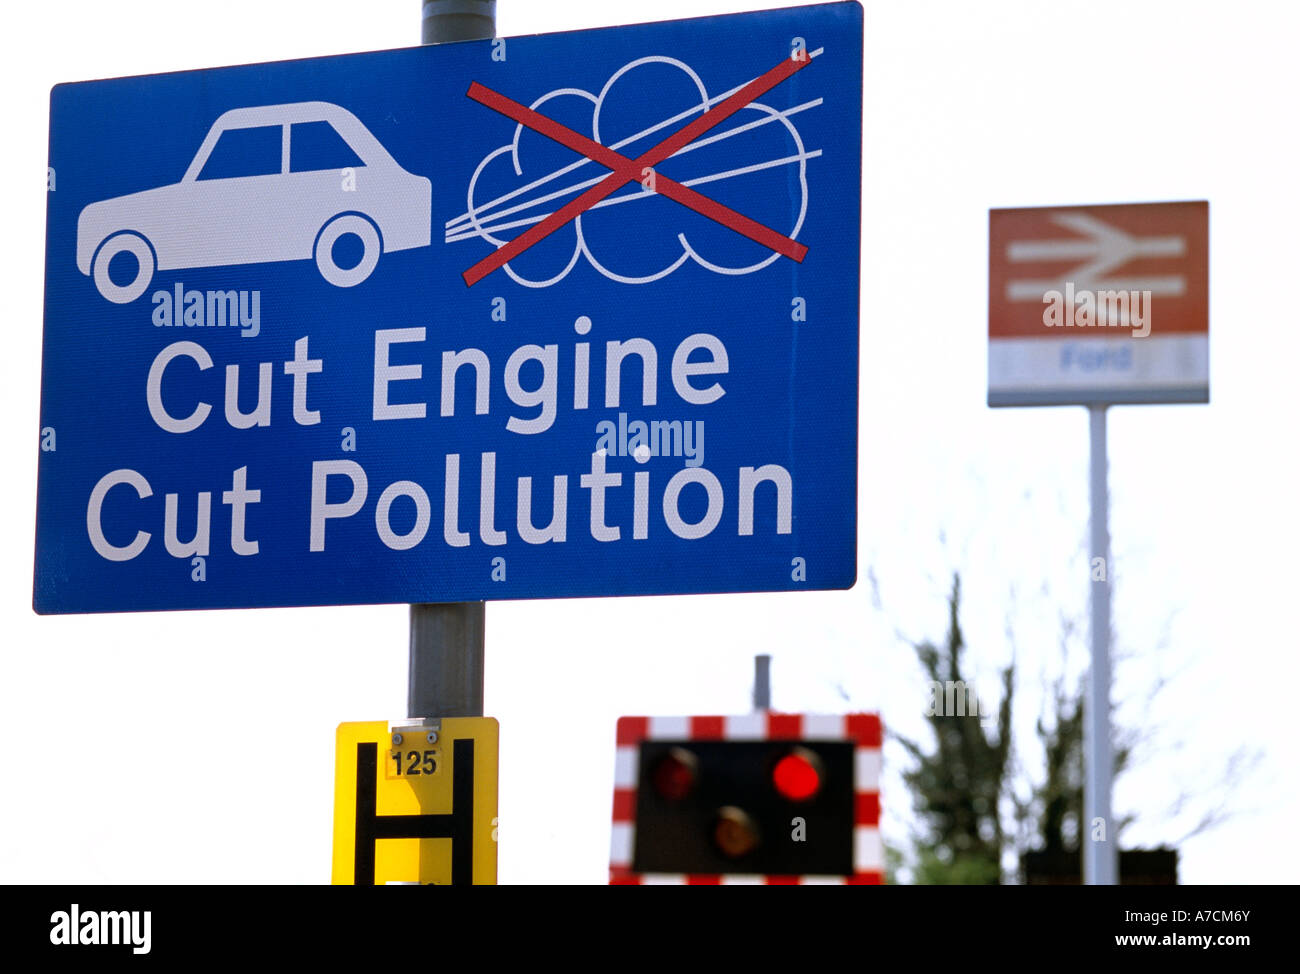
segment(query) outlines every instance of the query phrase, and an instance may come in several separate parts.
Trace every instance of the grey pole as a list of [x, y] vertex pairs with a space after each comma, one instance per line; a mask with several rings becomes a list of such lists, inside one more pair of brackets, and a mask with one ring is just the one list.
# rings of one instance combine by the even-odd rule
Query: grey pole
[[[1118, 848], [1111, 808], [1113, 757], [1110, 724], [1110, 581], [1112, 570], [1110, 559], [1108, 520], [1108, 479], [1106, 405], [1088, 405], [1090, 426], [1090, 538], [1091, 660], [1085, 718], [1085, 770], [1084, 821], [1080, 823], [1084, 881], [1088, 885], [1116, 885], [1118, 876]], [[1097, 821], [1104, 830], [1104, 840], [1093, 840]]]
[[[485, 603], [481, 602], [445, 604], [411, 604], [410, 611], [408, 717], [432, 717], [483, 716]], [[493, 38], [495, 34], [495, 0], [428, 0], [422, 4], [422, 44]]]
[[495, 36], [496, 22], [496, 0], [425, 0], [422, 5], [422, 44], [429, 44], [491, 38]]
[[755, 711], [764, 711], [770, 709], [771, 705], [770, 665], [771, 655], [762, 654], [754, 656], [755, 670], [755, 675], [753, 691], [753, 707]]

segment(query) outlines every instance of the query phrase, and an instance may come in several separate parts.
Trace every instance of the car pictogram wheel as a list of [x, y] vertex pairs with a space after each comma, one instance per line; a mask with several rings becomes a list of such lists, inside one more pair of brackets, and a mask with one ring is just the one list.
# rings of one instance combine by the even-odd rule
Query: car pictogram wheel
[[[93, 279], [98, 290], [105, 299], [118, 304], [130, 303], [142, 295], [148, 287], [155, 270], [155, 262], [152, 249], [144, 238], [134, 232], [118, 232], [101, 244], [93, 260]], [[110, 266], [114, 258], [126, 252], [134, 256], [137, 270], [134, 277], [128, 284], [117, 284], [110, 275]]]
[[[315, 251], [316, 264], [323, 278], [328, 282], [339, 287], [351, 287], [361, 283], [369, 277], [380, 259], [381, 243], [378, 232], [370, 221], [358, 214], [346, 214], [335, 218], [326, 225], [317, 239]], [[339, 240], [349, 235], [359, 238], [362, 244], [363, 252], [359, 262], [348, 268], [340, 267], [335, 258], [334, 247]]]

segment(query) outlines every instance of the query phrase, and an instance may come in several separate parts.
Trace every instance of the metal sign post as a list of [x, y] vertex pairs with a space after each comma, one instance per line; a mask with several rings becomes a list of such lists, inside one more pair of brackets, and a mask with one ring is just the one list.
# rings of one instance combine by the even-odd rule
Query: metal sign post
[[[1111, 797], [1113, 770], [1113, 755], [1110, 726], [1110, 572], [1108, 514], [1108, 471], [1105, 405], [1088, 405], [1090, 428], [1090, 556], [1091, 650], [1085, 731], [1085, 821], [1080, 824], [1080, 833], [1088, 837], [1084, 843], [1084, 877], [1086, 885], [1115, 885], [1118, 881], [1118, 846], [1111, 819]], [[1094, 834], [1094, 823], [1099, 822], [1102, 830]]]
[[752, 696], [753, 700], [753, 710], [758, 711], [765, 711], [771, 709], [770, 654], [758, 654], [754, 656], [755, 670], [755, 676]]
[[[485, 602], [433, 603], [411, 604], [409, 612], [409, 655], [407, 716], [411, 717], [439, 716], [458, 717], [483, 716], [484, 679]], [[495, 37], [495, 0], [431, 0], [422, 6], [422, 45]]]

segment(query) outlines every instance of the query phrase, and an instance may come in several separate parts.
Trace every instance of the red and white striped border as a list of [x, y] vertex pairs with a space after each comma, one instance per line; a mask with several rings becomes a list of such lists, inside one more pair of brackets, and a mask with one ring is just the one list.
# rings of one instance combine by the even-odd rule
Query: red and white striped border
[[[619, 885], [660, 884], [697, 885], [743, 884], [754, 885], [820, 884], [878, 885], [883, 883], [883, 849], [879, 832], [882, 725], [879, 714], [805, 715], [759, 712], [735, 716], [656, 717], [623, 717], [618, 720], [611, 848], [610, 883]], [[632, 872], [631, 863], [635, 834], [639, 747], [644, 740], [852, 740], [855, 744], [855, 787], [854, 874], [850, 876], [814, 876], [655, 874]]]

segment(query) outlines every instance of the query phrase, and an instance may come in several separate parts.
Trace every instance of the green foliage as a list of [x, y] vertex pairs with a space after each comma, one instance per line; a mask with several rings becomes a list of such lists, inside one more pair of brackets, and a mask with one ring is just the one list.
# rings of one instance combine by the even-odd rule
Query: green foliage
[[[932, 752], [913, 740], [894, 736], [915, 762], [903, 777], [914, 799], [921, 824], [913, 875], [916, 882], [928, 884], [995, 884], [1000, 881], [1002, 852], [1006, 841], [1001, 818], [1002, 800], [1008, 789], [1014, 662], [1001, 671], [1002, 697], [991, 734], [980, 719], [938, 705], [927, 717], [936, 746]], [[964, 678], [962, 667], [965, 645], [959, 621], [960, 579], [955, 576], [948, 601], [949, 615], [948, 632], [942, 647], [925, 641], [914, 648], [933, 689], [951, 686], [970, 689], [970, 699], [974, 700], [973, 684]]]
[[[1053, 716], [1049, 722], [1039, 717], [1036, 728], [1044, 749], [1044, 779], [1033, 788], [1031, 801], [1018, 809], [1018, 817], [1031, 822], [1029, 846], [1039, 851], [1057, 854], [1079, 852], [1084, 814], [1084, 717], [1085, 695], [1082, 685], [1070, 692], [1063, 677], [1051, 684], [1048, 701]], [[1130, 765], [1133, 749], [1131, 735], [1120, 733], [1115, 735], [1113, 772], [1116, 777]], [[1119, 821], [1117, 832], [1131, 821], [1127, 818]]]
[[[942, 645], [922, 641], [913, 648], [932, 689], [953, 687], [968, 689], [967, 706], [954, 711], [951, 700], [942, 694], [927, 716], [932, 746], [891, 734], [912, 759], [902, 778], [913, 798], [917, 820], [908, 849], [886, 849], [886, 881], [895, 883], [900, 876], [917, 884], [996, 884], [1002, 882], [1003, 868], [1030, 850], [1063, 856], [1078, 855], [1089, 830], [1084, 819], [1084, 725], [1086, 700], [1082, 679], [1061, 674], [1043, 686], [1034, 747], [1016, 747], [1013, 741], [1011, 715], [1016, 673], [1015, 659], [1000, 672], [1001, 694], [994, 723], [981, 700], [977, 711], [970, 707], [974, 685], [964, 669], [965, 643], [959, 620], [961, 580], [955, 574], [948, 600], [948, 630]], [[1259, 762], [1259, 753], [1246, 746], [1234, 753], [1216, 781], [1223, 800], [1200, 815], [1194, 827], [1171, 847], [1226, 820], [1228, 800]], [[1136, 750], [1152, 732], [1119, 726], [1112, 719], [1113, 771], [1116, 778], [1133, 765]], [[1029, 774], [1018, 764], [1019, 756], [1042, 748], [1041, 774]], [[1184, 814], [1196, 797], [1182, 792], [1175, 796], [1170, 815]], [[1118, 840], [1135, 816], [1115, 817], [1107, 829]], [[1063, 659], [1073, 636], [1074, 626], [1066, 624], [1062, 636]], [[1149, 693], [1148, 708], [1163, 685], [1159, 682]]]

